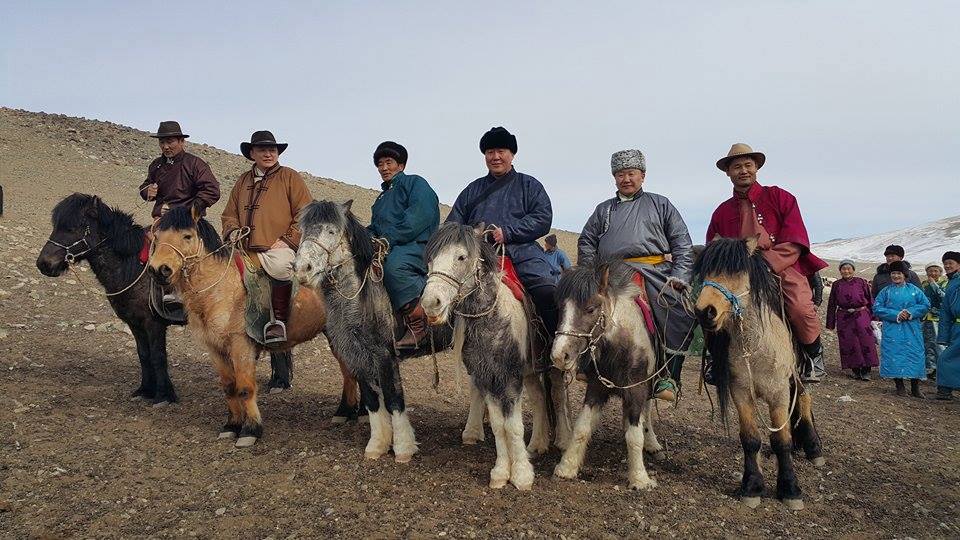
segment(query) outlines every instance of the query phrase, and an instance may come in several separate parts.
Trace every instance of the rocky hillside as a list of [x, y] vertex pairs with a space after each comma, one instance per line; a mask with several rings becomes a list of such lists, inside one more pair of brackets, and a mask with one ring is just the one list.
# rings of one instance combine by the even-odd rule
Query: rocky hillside
[[[156, 141], [146, 132], [114, 123], [56, 114], [39, 113], [0, 107], [0, 183], [5, 191], [4, 219], [47, 217], [55, 204], [64, 197], [74, 192], [97, 194], [110, 204], [134, 213], [138, 220], [145, 223], [149, 220], [150, 206], [139, 198], [136, 190], [144, 178], [147, 165], [159, 155]], [[249, 166], [250, 162], [238, 154], [219, 149], [190, 138], [187, 150], [206, 160], [221, 183], [223, 198], [212, 209], [209, 215], [218, 216], [235, 181]], [[354, 199], [353, 209], [361, 220], [368, 222], [376, 191], [301, 171], [315, 198], [342, 201]], [[576, 251], [576, 234], [556, 230], [562, 247], [573, 256]], [[441, 214], [446, 216], [450, 206], [442, 205]]]

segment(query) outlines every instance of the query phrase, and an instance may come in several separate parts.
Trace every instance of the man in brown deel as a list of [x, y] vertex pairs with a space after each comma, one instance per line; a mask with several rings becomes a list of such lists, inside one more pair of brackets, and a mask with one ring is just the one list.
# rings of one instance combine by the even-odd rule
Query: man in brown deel
[[[162, 155], [154, 160], [148, 167], [148, 176], [139, 189], [140, 196], [147, 201], [155, 201], [151, 215], [155, 221], [171, 207], [196, 205], [202, 213], [220, 199], [220, 187], [208, 164], [200, 158], [185, 151], [185, 139], [190, 136], [183, 133], [177, 121], [162, 121], [156, 133], [149, 135], [157, 140]], [[175, 294], [166, 292], [163, 297], [163, 302], [169, 304], [179, 303], [181, 299]]]
[[270, 131], [258, 131], [252, 134], [250, 142], [241, 142], [241, 153], [254, 163], [250, 170], [244, 173], [235, 184], [221, 217], [224, 237], [233, 241], [238, 230], [249, 226], [249, 234], [242, 239], [243, 249], [257, 254], [257, 260], [271, 280], [271, 321], [264, 327], [264, 342], [268, 344], [287, 340], [285, 323], [288, 319], [293, 273], [292, 266], [302, 237], [295, 218], [301, 209], [312, 201], [312, 196], [300, 174], [294, 170], [280, 165], [277, 158], [288, 148], [288, 143], [278, 143]]

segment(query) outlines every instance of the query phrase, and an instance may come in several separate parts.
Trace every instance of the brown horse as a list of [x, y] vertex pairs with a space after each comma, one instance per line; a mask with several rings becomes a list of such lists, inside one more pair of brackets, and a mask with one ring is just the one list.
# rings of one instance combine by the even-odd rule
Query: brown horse
[[[192, 208], [178, 206], [166, 213], [158, 222], [155, 231], [154, 250], [148, 263], [151, 271], [159, 280], [181, 292], [189, 318], [189, 324], [208, 348], [220, 377], [220, 383], [226, 395], [229, 412], [228, 420], [220, 434], [220, 438], [237, 438], [236, 447], [252, 446], [262, 435], [261, 415], [257, 405], [256, 360], [263, 348], [247, 336], [245, 329], [245, 311], [246, 293], [240, 273], [232, 257], [234, 250], [230, 244], [223, 244], [215, 229]], [[278, 350], [288, 350], [300, 343], [310, 340], [322, 332], [326, 319], [325, 309], [321, 298], [309, 288], [301, 288], [291, 303], [292, 308], [287, 327], [287, 341], [279, 344]], [[345, 388], [356, 389], [356, 381], [346, 381], [348, 373], [344, 372]]]
[[797, 375], [798, 354], [783, 312], [780, 283], [757, 248], [757, 237], [744, 240], [718, 238], [708, 244], [695, 264], [694, 279], [704, 284], [696, 304], [697, 316], [704, 330], [708, 348], [713, 359], [714, 378], [717, 386], [721, 416], [725, 425], [728, 401], [731, 396], [739, 416], [741, 442], [744, 454], [744, 472], [741, 485], [741, 500], [751, 508], [759, 505], [764, 483], [757, 459], [761, 444], [757, 400], [763, 400], [768, 405], [771, 425], [765, 429], [770, 432], [770, 442], [778, 462], [777, 496], [790, 509], [803, 509], [803, 502], [792, 459], [794, 443], [803, 448], [807, 457], [816, 467], [824, 464], [820, 439], [816, 430], [812, 409], [812, 397], [804, 388]]

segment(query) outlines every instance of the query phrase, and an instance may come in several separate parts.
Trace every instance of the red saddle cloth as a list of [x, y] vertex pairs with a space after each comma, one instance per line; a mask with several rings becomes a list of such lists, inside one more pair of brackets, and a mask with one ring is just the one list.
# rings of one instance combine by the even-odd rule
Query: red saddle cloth
[[502, 282], [510, 289], [516, 299], [522, 302], [525, 294], [525, 290], [519, 278], [515, 268], [510, 258], [505, 256], [499, 257], [499, 262], [503, 270]]
[[655, 336], [655, 327], [652, 312], [646, 292], [645, 285], [645, 280], [640, 272], [634, 272], [633, 278], [633, 282], [641, 288], [641, 294], [635, 298], [635, 301], [641, 310], [646, 327], [651, 336]]

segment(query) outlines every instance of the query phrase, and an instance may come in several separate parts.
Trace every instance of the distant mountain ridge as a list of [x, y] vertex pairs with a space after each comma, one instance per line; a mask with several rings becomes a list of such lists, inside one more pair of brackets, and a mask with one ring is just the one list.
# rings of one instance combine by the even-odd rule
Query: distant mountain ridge
[[922, 265], [934, 262], [939, 262], [944, 252], [949, 250], [960, 251], [960, 215], [958, 215], [919, 225], [859, 238], [833, 240], [813, 245], [812, 249], [818, 256], [834, 260], [851, 259], [857, 261], [884, 263], [883, 251], [887, 245], [896, 244], [904, 247], [906, 255], [905, 259], [911, 262], [915, 270]]

